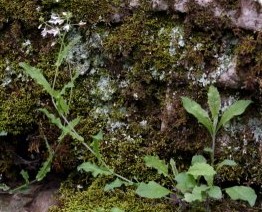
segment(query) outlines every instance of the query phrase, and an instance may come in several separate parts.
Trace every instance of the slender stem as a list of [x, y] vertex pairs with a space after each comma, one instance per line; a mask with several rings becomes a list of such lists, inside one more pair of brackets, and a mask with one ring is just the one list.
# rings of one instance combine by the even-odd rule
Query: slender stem
[[211, 159], [211, 165], [214, 166], [214, 161], [215, 147], [215, 141], [216, 137], [214, 133], [212, 136], [212, 146]]

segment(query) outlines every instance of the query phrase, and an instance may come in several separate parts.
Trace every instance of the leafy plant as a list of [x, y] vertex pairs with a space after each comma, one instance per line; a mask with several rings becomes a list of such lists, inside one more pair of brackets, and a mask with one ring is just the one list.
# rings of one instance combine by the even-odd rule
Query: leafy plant
[[[171, 194], [173, 194], [185, 201], [191, 203], [196, 201], [201, 202], [211, 198], [218, 200], [223, 198], [222, 189], [218, 186], [214, 186], [214, 179], [218, 170], [224, 166], [235, 166], [237, 165], [235, 161], [226, 159], [215, 165], [214, 164], [215, 141], [218, 130], [234, 117], [243, 113], [251, 101], [247, 100], [242, 100], [238, 101], [232, 105], [223, 113], [221, 118], [219, 120], [219, 113], [221, 109], [221, 99], [218, 91], [214, 86], [210, 86], [208, 93], [208, 103], [211, 113], [211, 119], [208, 114], [199, 104], [187, 97], [182, 97], [183, 105], [186, 110], [197, 118], [199, 122], [205, 126], [212, 138], [212, 148], [207, 150], [211, 153], [211, 164], [208, 164], [205, 157], [201, 155], [197, 155], [193, 156], [189, 169], [185, 172], [178, 172], [175, 162], [172, 158], [168, 164], [167, 164], [157, 156], [145, 156], [144, 159], [146, 166], [156, 169], [158, 173], [163, 175], [168, 178], [175, 187], [175, 189], [168, 189], [153, 181], [146, 184], [145, 182], [139, 183], [136, 193], [142, 197], [151, 198], [159, 198], [166, 197]], [[236, 186], [224, 189], [232, 200], [242, 200], [247, 201], [252, 207], [255, 203], [257, 196], [252, 188], [245, 186]], [[171, 174], [169, 170], [172, 170]]]
[[208, 113], [208, 112], [203, 109], [198, 103], [191, 99], [187, 97], [182, 97], [183, 106], [187, 112], [191, 114], [207, 129], [211, 136], [212, 140], [212, 145], [210, 153], [211, 155], [211, 164], [213, 167], [214, 163], [215, 146], [216, 136], [221, 127], [225, 126], [230, 120], [236, 116], [241, 115], [246, 109], [252, 101], [248, 100], [240, 100], [229, 106], [221, 116], [219, 119], [219, 114], [221, 110], [221, 100], [220, 95], [218, 91], [214, 86], [210, 86], [208, 93], [208, 104], [211, 114], [211, 118]]

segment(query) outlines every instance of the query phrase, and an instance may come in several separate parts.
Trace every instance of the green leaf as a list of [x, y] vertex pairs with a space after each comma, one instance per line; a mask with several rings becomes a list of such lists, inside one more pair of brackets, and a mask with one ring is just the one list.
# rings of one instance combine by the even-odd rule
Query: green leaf
[[29, 176], [27, 171], [22, 170], [20, 173], [25, 181], [26, 184], [29, 184]]
[[170, 161], [170, 163], [173, 175], [176, 177], [179, 173], [176, 167], [176, 165], [175, 161], [171, 158]]
[[54, 114], [48, 113], [50, 112], [46, 110], [48, 109], [42, 108], [38, 109], [38, 110], [44, 113], [48, 118], [51, 122], [52, 123], [56, 125], [59, 129], [63, 129], [63, 126], [61, 122], [60, 118], [55, 117]]
[[40, 69], [38, 69], [27, 64], [23, 62], [18, 64], [20, 65], [19, 66], [23, 68], [28, 75], [32, 78], [48, 92], [51, 96], [55, 96], [55, 92], [51, 87], [51, 86], [48, 82], [44, 76], [41, 72]]
[[226, 166], [235, 166], [238, 164], [233, 160], [226, 159], [224, 160], [220, 163], [217, 164], [217, 169], [215, 170], [219, 170], [221, 167]]
[[227, 108], [227, 109], [223, 114], [218, 125], [217, 130], [217, 131], [229, 121], [234, 117], [242, 114], [246, 109], [252, 102], [253, 101], [247, 100], [239, 100], [232, 105]]
[[205, 147], [204, 150], [205, 152], [212, 153], [213, 152], [212, 148], [208, 147]]
[[98, 134], [94, 136], [92, 136], [93, 140], [92, 144], [91, 145], [93, 148], [93, 150], [96, 155], [96, 157], [101, 158], [100, 149], [100, 143], [103, 138], [103, 134], [101, 130], [100, 130]]
[[116, 188], [118, 188], [122, 186], [123, 185], [129, 186], [134, 184], [133, 183], [129, 183], [121, 180], [118, 178], [117, 179], [110, 183], [105, 185], [104, 191], [108, 191], [113, 190]]
[[193, 176], [186, 173], [187, 172], [181, 172], [183, 173], [179, 173], [175, 178], [175, 179], [177, 183], [176, 188], [180, 190], [183, 193], [187, 192], [191, 190], [196, 186], [196, 182]]
[[157, 170], [159, 174], [163, 174], [164, 176], [168, 176], [168, 165], [165, 164], [165, 161], [161, 160], [160, 160], [158, 156], [145, 156], [144, 159], [145, 163], [147, 167], [151, 167], [157, 169]]
[[104, 175], [109, 176], [107, 175], [112, 175], [112, 172], [111, 172], [107, 169], [104, 167], [99, 167], [95, 164], [93, 164], [89, 162], [85, 162], [83, 163], [77, 167], [78, 172], [79, 171], [82, 170], [86, 172], [91, 172], [93, 176], [93, 177], [97, 177], [99, 175]]
[[194, 165], [196, 163], [206, 163], [207, 162], [204, 156], [200, 155], [196, 155], [192, 157], [192, 159], [191, 164]]
[[195, 163], [194, 165], [190, 166], [189, 171], [188, 169], [187, 173], [193, 175], [195, 179], [197, 179], [199, 175], [200, 176], [213, 176], [217, 173], [216, 172], [213, 167], [208, 164], [204, 163]]
[[39, 181], [43, 180], [47, 174], [48, 173], [51, 171], [51, 164], [53, 159], [53, 155], [49, 155], [48, 159], [44, 162], [42, 166], [38, 172], [36, 176], [36, 180]]
[[71, 80], [72, 81], [70, 81], [66, 84], [64, 85], [62, 89], [59, 93], [59, 96], [56, 98], [60, 98], [59, 97], [64, 95], [67, 89], [73, 88], [74, 87], [74, 83], [75, 81], [79, 76], [79, 72], [77, 71], [74, 76]]
[[7, 134], [7, 132], [3, 131], [1, 131], [0, 134], [0, 136], [6, 136]]
[[185, 201], [189, 202], [198, 201], [202, 202], [204, 200], [203, 195], [203, 191], [204, 193], [207, 189], [208, 191], [208, 186], [204, 185], [199, 185], [201, 186], [195, 186], [192, 192], [193, 193], [185, 193], [184, 198]]
[[233, 187], [227, 188], [225, 189], [227, 194], [229, 195], [231, 199], [236, 200], [241, 200], [248, 201], [251, 207], [255, 204], [257, 196], [255, 192], [252, 188], [245, 186], [235, 186]]
[[193, 100], [187, 97], [182, 97], [182, 100], [183, 106], [187, 112], [191, 114], [196, 118], [197, 118], [198, 122], [199, 122], [204, 125], [211, 135], [213, 131], [213, 126], [211, 121], [209, 117], [207, 112], [197, 103]]
[[61, 97], [57, 99], [56, 104], [57, 108], [59, 113], [67, 115], [69, 111], [69, 106], [63, 97]]
[[142, 197], [151, 198], [161, 198], [166, 196], [172, 192], [159, 184], [153, 181], [151, 181], [147, 184], [142, 182], [143, 183], [140, 183], [136, 191], [137, 194]]
[[[79, 140], [77, 136], [78, 136], [77, 134], [73, 132], [74, 127], [80, 122], [80, 118], [78, 117], [69, 122], [67, 126], [62, 126], [60, 129], [62, 130], [62, 134], [59, 136], [58, 140], [60, 140], [60, 141], [68, 134], [69, 134], [74, 138], [78, 140]], [[82, 137], [79, 139], [84, 140]]]
[[0, 186], [0, 190], [7, 191], [11, 188], [6, 185], [7, 184], [1, 183]]
[[208, 95], [208, 101], [209, 109], [210, 109], [213, 120], [217, 120], [218, 118], [219, 112], [221, 108], [221, 102], [220, 95], [218, 91], [215, 87], [211, 85], [209, 88]]
[[212, 186], [208, 191], [207, 189], [207, 192], [209, 196], [210, 197], [214, 199], [219, 199], [217, 200], [222, 199], [222, 192], [220, 188], [221, 187], [216, 186]]
[[112, 212], [123, 212], [125, 211], [116, 207], [113, 208], [109, 211]]
[[57, 58], [56, 64], [55, 64], [58, 68], [62, 63], [63, 61], [67, 56], [69, 52], [72, 48], [74, 46], [78, 43], [81, 37], [79, 36], [75, 38], [67, 44], [59, 54]]
[[215, 175], [205, 175], [204, 178], [206, 181], [208, 185], [209, 186], [213, 186], [214, 176]]

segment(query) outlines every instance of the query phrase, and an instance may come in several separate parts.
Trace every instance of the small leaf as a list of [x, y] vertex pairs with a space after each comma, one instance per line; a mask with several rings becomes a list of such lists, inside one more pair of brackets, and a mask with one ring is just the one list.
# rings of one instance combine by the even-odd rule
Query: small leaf
[[125, 211], [116, 207], [113, 208], [109, 211], [112, 212], [123, 212]]
[[74, 83], [75, 81], [79, 76], [79, 72], [77, 71], [74, 76], [71, 80], [71, 81], [64, 85], [64, 86], [60, 92], [59, 93], [58, 99], [59, 97], [64, 95], [67, 89], [72, 88], [74, 87]]
[[215, 87], [211, 85], [209, 88], [208, 95], [208, 104], [211, 112], [212, 118], [213, 120], [217, 120], [218, 118], [219, 113], [221, 106], [221, 102], [220, 95], [218, 91]]
[[67, 56], [69, 52], [72, 48], [74, 46], [78, 43], [81, 37], [79, 36], [75, 38], [67, 44], [59, 54], [57, 58], [56, 64], [55, 64], [58, 68], [62, 63], [63, 61]]
[[162, 186], [157, 183], [153, 181], [151, 181], [147, 184], [142, 182], [143, 183], [140, 183], [136, 191], [137, 194], [142, 197], [151, 198], [161, 198], [166, 196], [171, 193], [171, 191]]
[[20, 173], [25, 181], [26, 184], [29, 184], [29, 176], [27, 171], [22, 170]]
[[38, 110], [44, 113], [48, 118], [51, 122], [52, 123], [56, 125], [59, 129], [63, 129], [63, 126], [61, 122], [60, 118], [55, 117], [54, 114], [52, 114], [44, 108], [42, 108], [38, 109]]
[[202, 201], [203, 199], [202, 194], [198, 193], [185, 193], [184, 197], [183, 201], [184, 200], [189, 203], [196, 201]]
[[118, 178], [117, 179], [110, 183], [105, 185], [104, 191], [108, 191], [113, 190], [116, 188], [118, 188], [122, 186], [123, 185], [129, 186], [134, 184], [132, 183], [125, 182], [121, 180]]
[[214, 199], [219, 199], [217, 200], [222, 199], [222, 192], [220, 188], [221, 187], [216, 186], [212, 186], [207, 192], [209, 196], [210, 197]]
[[175, 178], [175, 179], [177, 183], [176, 188], [180, 190], [183, 193], [187, 192], [191, 190], [196, 186], [196, 182], [193, 176], [186, 173], [187, 172], [181, 172], [183, 173], [179, 173]]
[[232, 200], [241, 200], [248, 201], [251, 207], [255, 204], [257, 196], [255, 192], [252, 188], [245, 186], [236, 186], [228, 188], [225, 189], [227, 194], [229, 195]]
[[196, 118], [197, 118], [198, 122], [199, 122], [204, 125], [211, 135], [213, 131], [213, 126], [211, 121], [209, 117], [207, 112], [197, 103], [193, 100], [187, 97], [182, 97], [182, 100], [183, 106], [187, 112], [191, 114]]
[[48, 92], [51, 96], [55, 96], [55, 92], [51, 87], [51, 86], [48, 82], [44, 76], [41, 72], [40, 69], [38, 69], [29, 65], [25, 63], [19, 63], [19, 66], [23, 68], [28, 75], [32, 78]]
[[192, 157], [192, 159], [191, 164], [194, 165], [196, 163], [206, 163], [207, 162], [204, 156], [200, 155], [196, 155]]
[[6, 185], [7, 184], [1, 183], [0, 186], [0, 190], [7, 191], [11, 188]]
[[212, 148], [208, 147], [205, 147], [204, 150], [205, 152], [212, 153], [213, 152]]
[[226, 159], [224, 160], [220, 163], [217, 164], [217, 169], [215, 170], [219, 170], [221, 167], [226, 166], [235, 166], [238, 164], [233, 160]]
[[200, 176], [213, 176], [217, 173], [216, 172], [213, 167], [208, 164], [204, 163], [195, 163], [194, 165], [190, 166], [189, 171], [188, 169], [187, 173], [193, 175], [195, 179], [197, 179], [199, 175]]
[[205, 175], [204, 178], [206, 181], [208, 185], [209, 186], [213, 186], [214, 176], [215, 175]]
[[59, 113], [67, 115], [69, 111], [69, 106], [63, 97], [61, 97], [57, 99], [56, 104], [57, 108]]
[[40, 181], [44, 179], [48, 172], [49, 173], [51, 170], [51, 164], [53, 159], [53, 155], [49, 155], [48, 159], [44, 162], [42, 166], [38, 172], [36, 178], [37, 181]]
[[97, 158], [101, 158], [100, 149], [100, 143], [103, 138], [103, 134], [101, 130], [100, 130], [98, 134], [93, 136], [92, 135], [93, 141], [91, 145], [93, 148], [94, 153], [95, 153]]
[[174, 176], [176, 177], [179, 173], [176, 167], [176, 163], [175, 162], [171, 157], [170, 162], [171, 168]]
[[232, 105], [227, 108], [227, 109], [223, 114], [218, 125], [217, 130], [217, 131], [229, 121], [234, 117], [242, 114], [246, 109], [252, 102], [253, 101], [247, 100], [239, 100]]
[[103, 167], [99, 167], [95, 164], [93, 164], [89, 162], [85, 162], [83, 163], [77, 167], [77, 169], [78, 171], [83, 170], [86, 172], [91, 172], [93, 176], [93, 177], [97, 177], [99, 175], [104, 175], [109, 176], [107, 175], [112, 175], [112, 172], [111, 172], [107, 169]]
[[0, 136], [6, 136], [7, 134], [7, 132], [3, 131], [1, 131], [0, 134]]
[[168, 176], [168, 167], [165, 163], [165, 161], [161, 160], [160, 160], [158, 156], [145, 156], [144, 159], [145, 162], [147, 167], [151, 167], [157, 169], [159, 174], [163, 174], [164, 176]]
[[[78, 140], [80, 140], [77, 137], [76, 133], [73, 132], [74, 127], [77, 126], [80, 121], [80, 118], [78, 117], [69, 122], [67, 126], [62, 126], [60, 129], [62, 130], [62, 134], [59, 136], [58, 140], [60, 140], [60, 141], [68, 134], [69, 134], [74, 138]], [[80, 139], [84, 140], [83, 139], [82, 136]]]

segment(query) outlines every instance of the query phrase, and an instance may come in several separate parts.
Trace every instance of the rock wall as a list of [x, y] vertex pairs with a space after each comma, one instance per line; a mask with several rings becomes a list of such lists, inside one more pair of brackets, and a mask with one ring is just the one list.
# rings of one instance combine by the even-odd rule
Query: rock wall
[[[121, 1], [95, 0], [69, 0], [15, 1], [1, 0], [0, 8], [0, 132], [6, 132], [7, 136], [1, 136], [0, 172], [4, 179], [12, 178], [17, 175], [13, 168], [37, 169], [46, 155], [44, 135], [55, 149], [59, 132], [37, 109], [43, 107], [53, 110], [49, 97], [37, 84], [26, 76], [18, 64], [25, 61], [41, 69], [48, 80], [52, 81], [54, 74], [53, 63], [58, 51], [57, 37], [49, 35], [43, 37], [43, 29], [39, 20], [49, 20], [52, 12], [63, 18], [63, 12], [72, 12], [73, 16], [72, 23], [87, 22], [82, 26], [72, 26], [67, 35], [68, 42], [77, 36], [81, 35], [81, 41], [70, 52], [63, 67], [59, 72], [57, 88], [61, 86], [70, 79], [70, 70], [76, 70], [81, 72], [74, 89], [71, 106], [71, 118], [82, 117], [77, 129], [86, 140], [102, 129], [106, 135], [102, 146], [105, 159], [109, 164], [124, 175], [136, 176], [140, 179], [144, 179], [151, 175], [145, 169], [142, 158], [146, 154], [156, 154], [165, 159], [175, 158], [181, 170], [190, 162], [192, 154], [202, 153], [203, 148], [210, 145], [209, 135], [201, 125], [191, 116], [186, 113], [181, 104], [181, 96], [189, 96], [206, 107], [206, 91], [210, 84], [216, 85], [223, 97], [223, 108], [239, 99], [251, 99], [253, 104], [243, 116], [232, 121], [225, 130], [219, 134], [218, 147], [216, 154], [217, 159], [231, 158], [236, 160], [239, 165], [234, 171], [227, 169], [220, 173], [218, 181], [240, 181], [245, 183], [258, 185], [262, 183], [261, 173], [262, 149], [261, 93], [262, 41], [262, 8], [260, 2], [248, 0], [228, 1], [220, 0], [199, 1], [188, 0], [166, 1], [156, 0], [152, 1], [140, 0]], [[90, 155], [83, 150], [82, 146], [68, 137], [60, 147], [52, 169], [58, 172], [73, 170], [84, 159], [90, 159]]]

